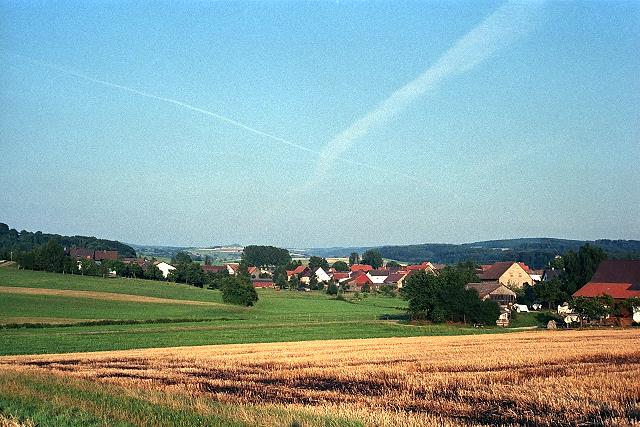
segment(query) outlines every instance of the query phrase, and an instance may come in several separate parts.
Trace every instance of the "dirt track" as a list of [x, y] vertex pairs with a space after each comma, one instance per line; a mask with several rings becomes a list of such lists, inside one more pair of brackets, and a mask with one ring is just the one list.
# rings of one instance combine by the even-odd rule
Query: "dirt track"
[[0, 293], [6, 293], [32, 295], [61, 296], [66, 297], [85, 298], [115, 301], [120, 301], [144, 303], [165, 304], [189, 305], [204, 306], [221, 306], [224, 304], [202, 301], [182, 300], [135, 295], [90, 291], [50, 289], [36, 288], [18, 287], [0, 286]]

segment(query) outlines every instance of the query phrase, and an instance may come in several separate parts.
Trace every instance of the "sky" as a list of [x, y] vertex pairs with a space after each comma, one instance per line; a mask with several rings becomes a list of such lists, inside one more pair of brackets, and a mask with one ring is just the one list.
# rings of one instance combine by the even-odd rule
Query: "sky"
[[141, 244], [197, 246], [228, 244], [269, 244], [290, 247], [363, 246], [436, 242], [460, 243], [503, 238], [532, 237], [640, 239], [640, 1], [493, 2], [488, 1], [340, 2], [267, 1], [263, 2], [126, 2], [0, 1], [0, 145], [2, 154], [0, 220], [19, 230], [88, 235]]

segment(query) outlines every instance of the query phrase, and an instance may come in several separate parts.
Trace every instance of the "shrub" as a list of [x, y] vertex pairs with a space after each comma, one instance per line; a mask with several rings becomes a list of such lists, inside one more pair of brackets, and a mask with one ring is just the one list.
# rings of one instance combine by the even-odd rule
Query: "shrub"
[[221, 287], [223, 301], [227, 303], [246, 306], [253, 306], [258, 300], [258, 295], [255, 289], [249, 280], [245, 277], [237, 276], [239, 277], [231, 277], [224, 279], [223, 283]]

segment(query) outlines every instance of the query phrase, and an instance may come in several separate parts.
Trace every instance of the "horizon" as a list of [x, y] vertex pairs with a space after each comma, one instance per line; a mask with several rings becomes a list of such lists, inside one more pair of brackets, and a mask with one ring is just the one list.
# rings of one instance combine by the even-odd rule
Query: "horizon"
[[640, 55], [640, 2], [476, 2], [382, 2], [142, 4], [0, 3], [0, 140], [8, 167], [0, 169], [4, 195], [0, 216], [11, 228], [65, 235], [85, 235], [149, 246], [206, 247], [232, 241], [292, 248], [371, 247], [432, 243], [457, 244], [541, 236], [572, 240], [640, 240], [640, 177], [636, 171], [640, 154]]

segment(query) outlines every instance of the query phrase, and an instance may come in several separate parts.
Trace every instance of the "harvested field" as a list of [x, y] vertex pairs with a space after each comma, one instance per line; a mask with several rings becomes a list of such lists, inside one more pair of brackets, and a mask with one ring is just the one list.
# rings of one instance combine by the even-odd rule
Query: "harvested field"
[[223, 304], [205, 301], [200, 301], [182, 300], [135, 295], [117, 293], [90, 291], [55, 289], [18, 287], [0, 286], [0, 293], [4, 293], [30, 295], [37, 295], [56, 296], [78, 298], [85, 298], [102, 300], [160, 304], [208, 306], [223, 306]]
[[[63, 378], [104, 383], [106, 387], [119, 387], [149, 398], [159, 392], [172, 397], [178, 396], [212, 410], [204, 402], [267, 408], [361, 421], [366, 425], [555, 425], [632, 425], [640, 422], [640, 330], [544, 331], [496, 335], [425, 337], [188, 347], [55, 355], [0, 357], [0, 373], [38, 375], [50, 373]], [[251, 410], [238, 410], [236, 416], [239, 423], [270, 425], [270, 420], [257, 418]]]

